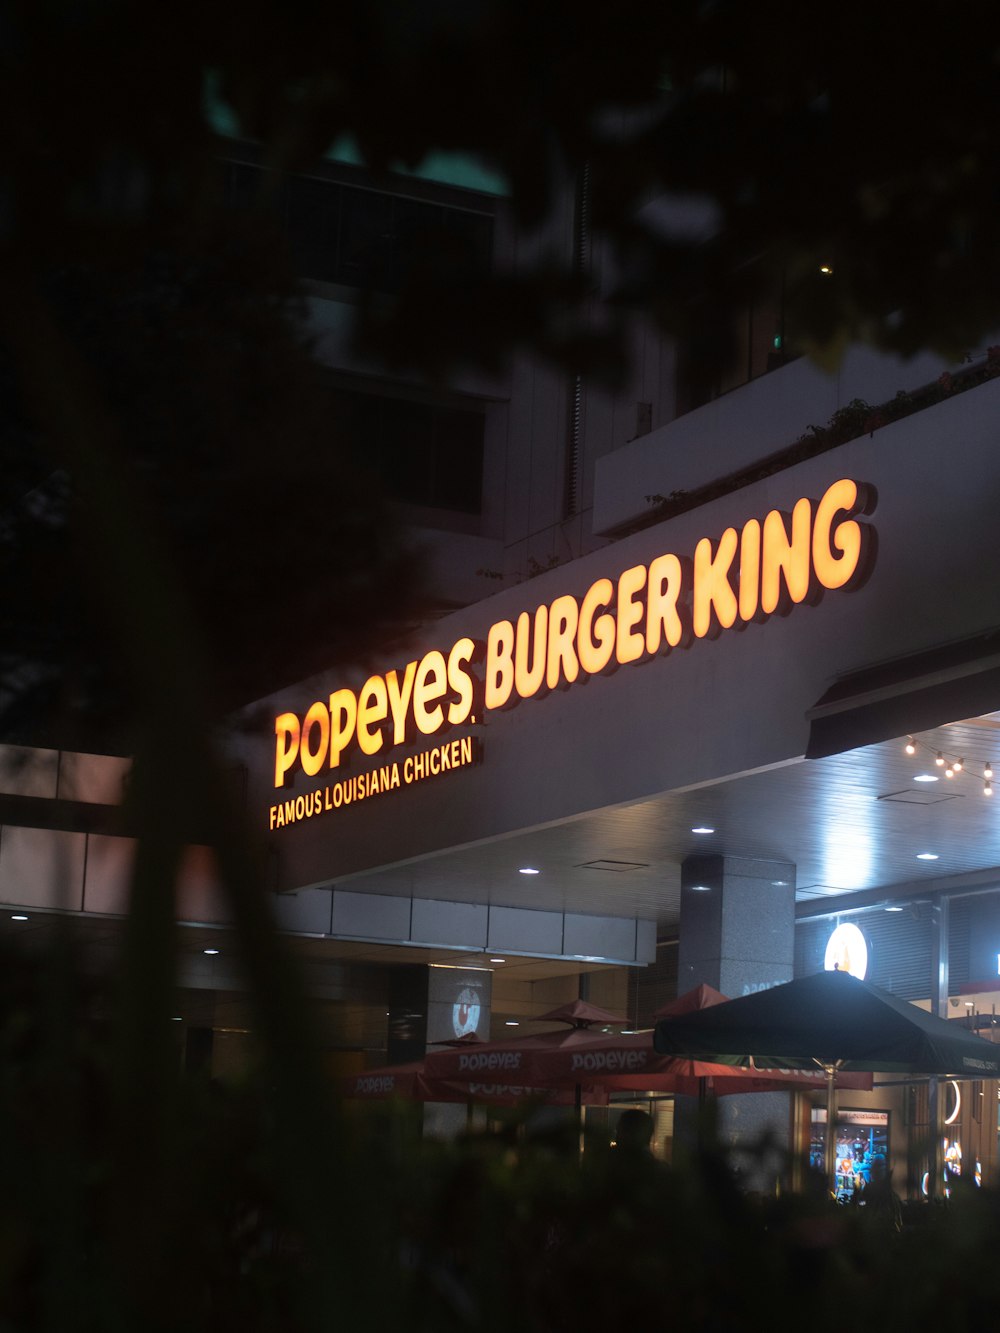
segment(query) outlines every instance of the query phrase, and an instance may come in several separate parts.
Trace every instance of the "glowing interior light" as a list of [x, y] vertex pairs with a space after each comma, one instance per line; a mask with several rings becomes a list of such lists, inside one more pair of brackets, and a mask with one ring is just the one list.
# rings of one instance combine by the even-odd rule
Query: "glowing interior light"
[[914, 755], [916, 752], [916, 747], [912, 736], [909, 736], [904, 748], [907, 755]]
[[691, 829], [692, 833], [701, 835], [714, 833], [716, 829], [706, 826], [698, 826]]
[[961, 1110], [961, 1094], [958, 1082], [954, 1080], [949, 1080], [949, 1086], [954, 1090], [955, 1098], [954, 1110], [944, 1119], [944, 1124], [951, 1125], [957, 1120]]
[[939, 859], [939, 855], [934, 853], [926, 852], [917, 854], [917, 859], [928, 861], [934, 861]]
[[828, 939], [824, 960], [824, 967], [826, 971], [840, 970], [862, 981], [865, 977], [868, 965], [868, 947], [866, 939], [860, 929], [852, 923], [842, 923], [835, 928]]
[[943, 755], [940, 751], [936, 754], [935, 762], [937, 766], [942, 767], [945, 765], [945, 760]]
[[541, 872], [536, 868], [530, 867], [523, 867], [519, 869], [519, 873], [523, 875], [536, 875]]
[[987, 762], [984, 772], [984, 779], [990, 780], [993, 778], [994, 774], [993, 768], [991, 762]]
[[913, 781], [924, 783], [935, 782], [939, 780], [936, 775], [926, 774], [916, 774]]

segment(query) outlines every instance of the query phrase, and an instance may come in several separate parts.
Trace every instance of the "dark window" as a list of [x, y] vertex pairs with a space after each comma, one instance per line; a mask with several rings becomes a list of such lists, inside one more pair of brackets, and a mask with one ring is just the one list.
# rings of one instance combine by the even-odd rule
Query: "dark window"
[[481, 414], [468, 411], [439, 412], [435, 419], [434, 449], [435, 469], [435, 505], [442, 508], [479, 513], [481, 502], [483, 431], [483, 418]]
[[261, 180], [261, 172], [259, 168], [244, 163], [226, 162], [224, 166], [224, 195], [227, 205], [235, 209], [247, 209], [256, 202], [260, 190]]
[[336, 259], [341, 207], [341, 195], [338, 187], [311, 178], [294, 178], [287, 183], [286, 232], [295, 272], [320, 280], [339, 281]]
[[[387, 290], [392, 290], [393, 229], [393, 200], [391, 196], [364, 190], [344, 190], [342, 225], [337, 251], [336, 280], [346, 285]], [[316, 274], [302, 273], [309, 278]], [[331, 236], [331, 245], [336, 244]]]
[[481, 411], [334, 388], [330, 395], [330, 421], [337, 443], [347, 454], [377, 475], [386, 495], [405, 504], [472, 514], [481, 512], [484, 417]]
[[[493, 223], [490, 214], [314, 177], [275, 178], [272, 205], [285, 231], [295, 271], [303, 278], [389, 292], [396, 291], [413, 267], [445, 251], [452, 262], [456, 262], [478, 273], [487, 270], [491, 262]], [[256, 202], [264, 177], [263, 169], [250, 164], [226, 163], [224, 180], [227, 204], [236, 209], [246, 209]]]
[[795, 359], [796, 353], [788, 348], [784, 302], [779, 291], [769, 296], [758, 297], [729, 322], [708, 312], [700, 319], [694, 320], [688, 335], [678, 347], [677, 414], [692, 410], [715, 398]]

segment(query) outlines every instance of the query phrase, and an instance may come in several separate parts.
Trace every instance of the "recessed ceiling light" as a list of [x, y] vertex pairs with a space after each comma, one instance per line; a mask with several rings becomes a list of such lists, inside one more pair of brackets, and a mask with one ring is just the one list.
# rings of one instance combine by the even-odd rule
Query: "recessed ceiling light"
[[492, 957], [488, 960], [492, 963], [501, 964], [505, 963], [505, 958], [497, 957]]
[[216, 948], [207, 948], [202, 951], [206, 955], [212, 956], [220, 954], [220, 950]]
[[509, 1027], [519, 1026], [519, 1022], [516, 1020], [505, 1020], [505, 1026], [511, 1026]]
[[914, 776], [913, 780], [916, 782], [925, 783], [937, 782], [939, 780], [937, 775], [922, 773]]
[[27, 915], [21, 914], [12, 914], [10, 919], [14, 921], [23, 922], [27, 921], [29, 919]]
[[696, 885], [690, 885], [689, 887], [691, 891], [702, 892], [710, 891], [711, 886], [698, 884]]
[[901, 906], [897, 905], [887, 906], [884, 910], [887, 912], [898, 913], [903, 911], [905, 909]]
[[781, 880], [771, 881], [773, 887], [785, 887], [788, 885], [788, 881]]
[[691, 832], [695, 834], [711, 834], [715, 832], [715, 828], [705, 826], [692, 827]]
[[181, 1017], [179, 1016], [173, 1016], [171, 1021], [177, 1022], [181, 1022], [183, 1021]]
[[519, 873], [523, 875], [535, 875], [541, 873], [537, 868], [529, 867], [523, 867], [519, 869]]
[[939, 855], [934, 853], [925, 852], [917, 854], [917, 859], [932, 861], [939, 859]]

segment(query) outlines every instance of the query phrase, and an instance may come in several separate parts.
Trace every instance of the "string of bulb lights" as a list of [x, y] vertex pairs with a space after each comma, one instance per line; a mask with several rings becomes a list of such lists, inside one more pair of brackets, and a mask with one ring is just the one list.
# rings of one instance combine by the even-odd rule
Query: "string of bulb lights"
[[919, 749], [934, 755], [934, 766], [942, 770], [946, 779], [953, 779], [962, 773], [983, 782], [983, 795], [990, 798], [994, 793], [993, 783], [994, 773], [992, 763], [988, 760], [981, 773], [969, 768], [964, 758], [950, 758], [944, 752], [909, 734], [904, 747], [904, 753], [910, 756], [916, 755]]

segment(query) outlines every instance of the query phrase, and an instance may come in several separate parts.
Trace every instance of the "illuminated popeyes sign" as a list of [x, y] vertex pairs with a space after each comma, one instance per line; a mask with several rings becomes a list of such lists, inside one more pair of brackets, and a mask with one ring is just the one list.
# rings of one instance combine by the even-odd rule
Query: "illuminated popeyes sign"
[[300, 770], [309, 778], [337, 768], [353, 749], [374, 758], [391, 748], [472, 721], [481, 711], [501, 709], [616, 667], [639, 662], [735, 627], [789, 611], [796, 604], [815, 599], [823, 590], [845, 589], [862, 583], [870, 568], [873, 531], [856, 517], [874, 509], [874, 492], [848, 478], [835, 481], [817, 502], [802, 497], [788, 514], [778, 510], [726, 529], [718, 540], [701, 538], [691, 559], [668, 553], [592, 583], [581, 598], [568, 593], [491, 626], [484, 644], [462, 636], [445, 651], [434, 648], [402, 668], [371, 675], [359, 689], [341, 688], [312, 703], [304, 713], [284, 712], [275, 718], [274, 787], [281, 788]]

